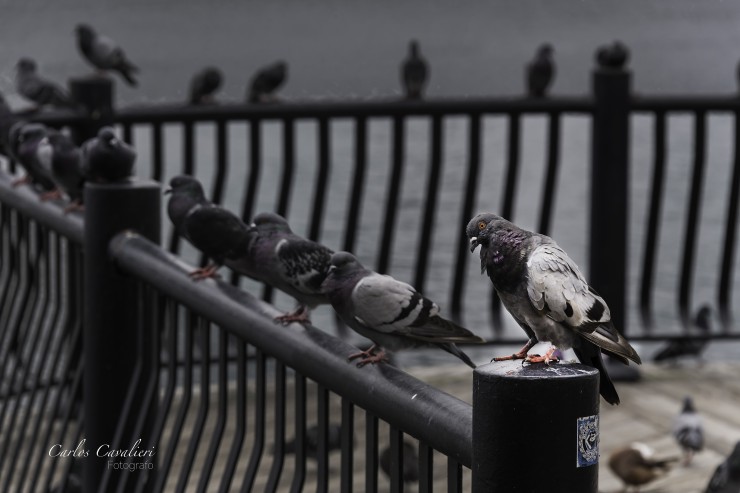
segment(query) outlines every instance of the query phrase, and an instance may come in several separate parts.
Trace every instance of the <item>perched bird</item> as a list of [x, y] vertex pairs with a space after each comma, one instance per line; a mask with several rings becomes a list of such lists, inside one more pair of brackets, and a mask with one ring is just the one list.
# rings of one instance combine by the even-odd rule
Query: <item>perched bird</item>
[[114, 182], [126, 179], [133, 175], [136, 156], [136, 152], [134, 148], [122, 140], [116, 137], [114, 130], [110, 127], [102, 127], [96, 136], [84, 142], [81, 148], [81, 161], [82, 171], [88, 181], [95, 182]]
[[732, 452], [724, 462], [717, 467], [707, 486], [706, 493], [740, 493], [740, 442], [737, 442]]
[[274, 94], [285, 82], [287, 75], [287, 64], [283, 60], [262, 68], [255, 73], [250, 82], [248, 97], [248, 101], [253, 103], [268, 102], [273, 102], [277, 99]]
[[332, 305], [344, 323], [375, 343], [369, 349], [350, 356], [350, 360], [362, 357], [358, 366], [387, 360], [384, 349], [393, 351], [415, 347], [438, 347], [458, 357], [470, 367], [475, 368], [475, 364], [454, 343], [483, 343], [483, 339], [439, 315], [439, 307], [416, 291], [413, 287], [390, 276], [376, 273], [363, 267], [353, 255], [347, 252], [339, 252], [332, 255], [330, 268], [322, 287]]
[[221, 71], [214, 67], [207, 67], [194, 75], [191, 80], [189, 91], [189, 102], [191, 105], [212, 104], [215, 102], [213, 95], [221, 87], [223, 79]]
[[111, 39], [97, 33], [91, 26], [84, 24], [80, 24], [76, 26], [77, 46], [84, 59], [100, 71], [118, 71], [130, 86], [137, 86], [137, 81], [132, 75], [140, 70], [129, 61], [123, 50]]
[[[527, 344], [516, 354], [494, 360], [515, 359], [549, 363], [556, 348], [563, 350], [572, 347], [581, 363], [595, 367], [600, 372], [600, 393], [610, 404], [619, 404], [619, 398], [602, 361], [602, 351], [628, 365], [628, 359], [641, 364], [640, 357], [613, 325], [607, 304], [589, 285], [577, 266], [564, 251], [550, 237], [524, 230], [491, 212], [476, 215], [468, 224], [466, 230], [472, 253], [480, 245], [481, 274], [486, 271], [504, 306], [529, 337]], [[554, 345], [543, 357], [526, 354], [539, 341], [549, 341]]]
[[[419, 465], [418, 461], [417, 448], [405, 439], [402, 443], [402, 476], [401, 478], [404, 483], [416, 482], [419, 478]], [[387, 447], [380, 453], [379, 462], [381, 470], [389, 477], [391, 476], [391, 448]]]
[[634, 443], [628, 447], [619, 449], [611, 454], [608, 464], [613, 473], [623, 481], [625, 485], [625, 490], [631, 486], [636, 488], [635, 491], [639, 491], [640, 487], [661, 477], [669, 471], [671, 463], [677, 461], [677, 458], [670, 458], [659, 460], [652, 459], [653, 451], [646, 445], [642, 443]]
[[711, 322], [712, 310], [709, 305], [703, 305], [698, 311], [693, 321], [693, 327], [698, 329], [697, 336], [686, 335], [671, 340], [652, 357], [655, 362], [666, 362], [676, 363], [680, 358], [689, 357], [695, 357], [699, 360], [703, 352], [709, 341], [708, 337], [711, 331]]
[[604, 68], [620, 68], [624, 66], [629, 59], [629, 50], [624, 44], [619, 41], [615, 41], [610, 45], [605, 45], [596, 50], [596, 61], [598, 65]]
[[253, 236], [247, 251], [237, 259], [226, 260], [226, 265], [236, 271], [280, 290], [295, 298], [300, 305], [295, 310], [275, 319], [280, 322], [308, 322], [310, 309], [318, 305], [329, 303], [321, 287], [329, 269], [332, 250], [320, 244], [302, 237], [293, 233], [287, 221], [282, 217], [273, 213], [260, 213], [253, 218], [253, 222], [250, 226]]
[[415, 39], [409, 42], [409, 52], [408, 56], [404, 61], [401, 68], [401, 78], [405, 93], [407, 99], [422, 99], [425, 88], [427, 84], [429, 74], [429, 70], [427, 62], [424, 57], [420, 55], [419, 44]]
[[533, 98], [541, 98], [545, 97], [555, 75], [555, 66], [553, 60], [553, 46], [547, 43], [540, 46], [537, 51], [533, 60], [526, 65], [526, 79], [528, 91], [528, 95]]
[[13, 182], [13, 186], [29, 183], [45, 192], [52, 192], [56, 187], [51, 175], [51, 170], [47, 163], [39, 159], [39, 145], [48, 133], [47, 127], [42, 124], [19, 121], [12, 126], [9, 133], [8, 146], [11, 154], [14, 158], [26, 171], [26, 176]]
[[189, 275], [197, 280], [216, 276], [216, 272], [227, 259], [243, 255], [247, 249], [251, 236], [249, 227], [231, 212], [210, 202], [205, 196], [200, 182], [191, 176], [181, 175], [171, 179], [169, 188], [164, 194], [171, 194], [167, 207], [168, 215], [178, 234], [186, 239], [213, 261], [205, 267], [194, 270]]
[[15, 84], [17, 92], [25, 98], [35, 103], [38, 109], [44, 106], [50, 106], [62, 108], [74, 108], [76, 105], [62, 88], [56, 84], [42, 77], [38, 74], [36, 62], [29, 58], [21, 58], [16, 65], [16, 73]]
[[[313, 425], [306, 430], [304, 441], [306, 458], [318, 459], [319, 437], [319, 430], [317, 425]], [[327, 447], [327, 451], [338, 450], [341, 446], [341, 426], [336, 424], [330, 424], [327, 429], [328, 433]], [[284, 454], [293, 454], [297, 453], [296, 444], [296, 440], [293, 439], [285, 443]]]
[[691, 397], [687, 396], [684, 399], [681, 413], [674, 420], [672, 432], [674, 437], [682, 450], [684, 457], [683, 463], [685, 466], [689, 465], [693, 457], [694, 453], [701, 451], [704, 443], [704, 437], [701, 417], [697, 414]]
[[39, 143], [37, 151], [38, 159], [44, 168], [50, 170], [52, 179], [56, 185], [56, 189], [44, 195], [43, 199], [60, 198], [62, 193], [66, 194], [71, 202], [66, 211], [76, 209], [81, 206], [83, 198], [83, 190], [85, 179], [81, 164], [81, 151], [68, 136], [56, 130], [50, 129], [47, 134]]

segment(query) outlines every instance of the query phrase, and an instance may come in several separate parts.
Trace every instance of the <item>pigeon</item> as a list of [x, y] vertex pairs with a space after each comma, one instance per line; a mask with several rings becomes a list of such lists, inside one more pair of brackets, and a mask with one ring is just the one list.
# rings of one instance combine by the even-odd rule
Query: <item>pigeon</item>
[[[313, 425], [306, 430], [304, 442], [306, 458], [318, 459], [318, 451], [319, 431], [317, 425]], [[330, 424], [327, 429], [328, 430], [327, 451], [337, 450], [341, 448], [341, 426], [336, 424]], [[297, 452], [295, 439], [286, 442], [284, 450], [285, 454], [294, 454]]]
[[272, 102], [276, 100], [274, 94], [285, 82], [287, 75], [287, 64], [283, 61], [279, 61], [257, 71], [251, 79], [249, 88], [248, 101], [252, 103], [268, 102]]
[[331, 257], [331, 266], [322, 287], [333, 307], [344, 323], [374, 343], [370, 348], [350, 356], [350, 360], [362, 357], [357, 366], [387, 361], [385, 349], [393, 351], [413, 347], [438, 347], [456, 356], [472, 368], [477, 367], [465, 353], [458, 348], [455, 343], [484, 343], [483, 339], [439, 315], [438, 305], [421, 295], [413, 287], [390, 276], [376, 273], [363, 267], [353, 255], [347, 252], [338, 252]]
[[[601, 355], [602, 351], [626, 364], [631, 360], [640, 365], [640, 357], [613, 325], [607, 304], [589, 285], [577, 266], [564, 251], [548, 236], [527, 231], [492, 213], [482, 213], [473, 218], [467, 225], [466, 230], [472, 253], [480, 245], [481, 273], [487, 272], [504, 306], [529, 337], [528, 343], [516, 354], [493, 360], [522, 359], [531, 362], [550, 363], [552, 354], [557, 348], [564, 350], [572, 347], [581, 363], [595, 367], [600, 372], [600, 393], [610, 404], [619, 404], [619, 398], [604, 366]], [[527, 352], [539, 341], [550, 341], [554, 346], [543, 356], [527, 356]]]
[[684, 398], [682, 412], [675, 419], [673, 425], [672, 434], [682, 450], [684, 456], [683, 465], [687, 466], [691, 463], [694, 453], [701, 451], [704, 443], [704, 438], [702, 420], [695, 410], [692, 398], [688, 396]]
[[615, 41], [610, 45], [606, 45], [599, 48], [596, 52], [596, 60], [598, 65], [603, 68], [614, 69], [619, 69], [625, 66], [625, 65], [629, 59], [629, 51], [625, 45], [619, 41]]
[[214, 67], [208, 67], [194, 75], [190, 82], [189, 97], [189, 103], [192, 105], [213, 104], [215, 102], [213, 96], [216, 91], [221, 87], [223, 79], [221, 71]]
[[707, 486], [706, 493], [740, 493], [740, 442], [737, 442], [732, 452], [724, 462], [717, 467]]
[[136, 158], [136, 152], [134, 148], [117, 137], [112, 127], [103, 127], [98, 132], [97, 136], [90, 139], [83, 143], [81, 147], [81, 166], [86, 179], [92, 182], [103, 183], [115, 182], [127, 179], [134, 174], [134, 165]]
[[57, 188], [52, 178], [50, 168], [45, 162], [40, 160], [38, 152], [40, 143], [49, 134], [46, 126], [42, 124], [19, 121], [12, 126], [9, 133], [8, 144], [11, 155], [26, 170], [26, 176], [13, 182], [13, 186], [29, 183], [45, 192], [51, 192]]
[[625, 490], [630, 486], [635, 487], [637, 492], [641, 486], [653, 481], [663, 476], [669, 471], [671, 463], [677, 461], [677, 458], [670, 458], [658, 460], [652, 459], [653, 450], [644, 443], [633, 443], [628, 447], [622, 448], [615, 451], [611, 454], [608, 464], [613, 473], [623, 481], [625, 485]]
[[132, 75], [140, 70], [129, 61], [123, 50], [111, 39], [98, 34], [91, 26], [84, 24], [80, 24], [76, 26], [77, 46], [84, 59], [100, 71], [107, 71], [111, 70], [119, 72], [130, 86], [137, 86], [137, 81]]
[[3, 94], [0, 92], [0, 155], [10, 157], [11, 153], [9, 147], [9, 142], [8, 138], [10, 129], [16, 120], [10, 107], [5, 99]]
[[56, 185], [56, 189], [42, 196], [43, 199], [60, 198], [63, 192], [67, 195], [72, 204], [65, 209], [66, 212], [81, 208], [85, 178], [82, 171], [80, 150], [68, 136], [56, 130], [50, 129], [38, 145], [37, 154], [38, 159], [44, 168], [51, 171], [51, 177]]
[[3, 94], [1, 92], [0, 95], [0, 118], [4, 118], [13, 113], [5, 98]]
[[38, 74], [36, 62], [29, 58], [21, 58], [16, 65], [16, 76], [15, 83], [17, 92], [25, 98], [35, 103], [38, 109], [45, 106], [50, 106], [60, 108], [73, 108], [76, 106], [67, 93], [58, 85], [42, 77]]
[[[417, 482], [419, 478], [419, 467], [417, 451], [416, 447], [409, 442], [405, 440], [402, 443], [402, 475], [401, 479], [405, 483]], [[379, 459], [380, 469], [390, 478], [391, 455], [391, 451], [390, 447], [386, 447], [381, 453]]]
[[545, 97], [555, 75], [555, 66], [552, 57], [554, 52], [552, 45], [546, 43], [540, 46], [533, 60], [527, 64], [526, 71], [526, 78], [528, 91], [528, 95], [533, 98], [541, 98]]
[[428, 65], [424, 57], [420, 55], [419, 44], [415, 39], [409, 42], [409, 52], [408, 57], [404, 60], [401, 70], [401, 77], [407, 99], [422, 99], [424, 90], [427, 84], [429, 72]]
[[200, 182], [191, 176], [181, 175], [171, 179], [169, 188], [164, 194], [171, 194], [167, 207], [168, 215], [178, 234], [186, 239], [204, 254], [212, 260], [211, 264], [193, 271], [189, 274], [195, 281], [216, 276], [216, 272], [226, 259], [242, 255], [247, 249], [252, 236], [249, 227], [231, 212], [210, 202], [205, 196]]
[[235, 260], [227, 260], [226, 265], [237, 272], [267, 284], [282, 291], [295, 298], [300, 305], [295, 310], [275, 319], [285, 324], [291, 322], [309, 323], [309, 311], [318, 305], [329, 303], [321, 287], [329, 269], [332, 250], [316, 242], [304, 238], [293, 233], [287, 221], [282, 217], [273, 213], [260, 213], [255, 216], [250, 227], [254, 237], [245, 255]]
[[711, 331], [711, 322], [712, 310], [709, 305], [703, 305], [698, 311], [693, 321], [693, 326], [698, 329], [699, 333], [695, 336], [686, 335], [673, 339], [669, 342], [652, 357], [655, 362], [667, 362], [676, 363], [680, 358], [689, 357], [695, 357], [699, 360], [703, 352], [709, 341], [708, 336]]

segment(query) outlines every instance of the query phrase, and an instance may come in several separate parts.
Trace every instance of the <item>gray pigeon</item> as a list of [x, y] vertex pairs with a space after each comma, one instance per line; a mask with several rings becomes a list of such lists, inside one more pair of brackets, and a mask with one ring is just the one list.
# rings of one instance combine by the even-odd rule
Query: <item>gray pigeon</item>
[[[494, 360], [515, 359], [549, 363], [556, 348], [564, 350], [572, 347], [581, 362], [594, 367], [600, 371], [600, 393], [610, 404], [619, 404], [619, 398], [604, 366], [601, 355], [602, 351], [626, 364], [631, 360], [639, 364], [641, 360], [635, 351], [613, 325], [607, 303], [590, 287], [578, 267], [563, 250], [548, 236], [529, 232], [494, 214], [484, 213], [476, 216], [468, 224], [466, 230], [472, 253], [480, 245], [481, 273], [487, 272], [503, 304], [529, 337], [527, 344], [516, 354]], [[526, 355], [538, 341], [549, 341], [554, 345], [544, 357]]]
[[19, 121], [12, 126], [9, 132], [8, 144], [11, 155], [26, 170], [26, 176], [13, 182], [13, 186], [29, 183], [45, 192], [55, 191], [56, 186], [52, 178], [51, 170], [47, 163], [39, 158], [39, 146], [48, 133], [47, 127], [42, 124]]
[[425, 88], [427, 84], [429, 72], [428, 65], [424, 57], [420, 55], [419, 44], [415, 39], [409, 42], [409, 54], [402, 64], [401, 75], [403, 85], [407, 99], [422, 99]]
[[625, 492], [627, 487], [632, 486], [637, 488], [658, 479], [668, 473], [671, 463], [677, 461], [677, 458], [669, 458], [657, 460], [652, 458], [653, 454], [652, 449], [645, 444], [636, 442], [627, 447], [618, 449], [612, 453], [609, 459], [608, 464], [613, 473], [623, 481], [625, 485]]
[[124, 180], [133, 175], [136, 156], [136, 152], [134, 148], [122, 140], [116, 137], [114, 130], [110, 127], [102, 127], [96, 136], [84, 142], [81, 148], [82, 156], [81, 162], [83, 173], [88, 181], [95, 182], [103, 182], [108, 183]]
[[138, 72], [138, 68], [130, 62], [122, 49], [111, 39], [97, 33], [91, 26], [84, 24], [79, 24], [76, 28], [77, 43], [78, 49], [84, 58], [97, 69], [101, 71], [116, 71], [120, 73], [130, 86], [136, 86], [137, 82], [133, 75], [134, 73]]
[[691, 397], [687, 396], [684, 399], [681, 413], [675, 419], [673, 425], [672, 433], [677, 442], [682, 450], [684, 457], [683, 463], [686, 467], [691, 463], [694, 453], [701, 451], [704, 443], [704, 437], [701, 417], [697, 414]]
[[709, 335], [711, 331], [711, 324], [712, 310], [709, 305], [703, 305], [696, 314], [693, 321], [693, 328], [698, 329], [697, 335], [686, 335], [671, 340], [652, 357], [655, 362], [666, 362], [677, 363], [679, 359], [686, 357], [694, 357], [700, 360], [703, 352], [709, 341]]
[[350, 360], [361, 357], [358, 367], [386, 360], [385, 349], [393, 351], [416, 347], [438, 347], [456, 356], [472, 368], [476, 366], [465, 353], [458, 348], [455, 343], [484, 343], [483, 339], [439, 315], [439, 306], [416, 291], [413, 287], [390, 276], [376, 273], [363, 267], [353, 255], [347, 252], [339, 252], [332, 256], [330, 269], [322, 287], [333, 307], [344, 322], [361, 335], [373, 341], [374, 345], [367, 350], [350, 356]]
[[215, 101], [213, 95], [222, 86], [223, 77], [221, 71], [214, 67], [207, 67], [194, 75], [190, 82], [189, 95], [189, 103], [192, 105], [213, 104]]
[[167, 207], [168, 215], [177, 232], [213, 261], [205, 267], [194, 270], [189, 275], [197, 280], [216, 276], [216, 272], [226, 260], [242, 255], [247, 249], [252, 236], [248, 226], [228, 210], [214, 204], [206, 199], [200, 181], [184, 174], [173, 178], [170, 182], [170, 187], [164, 194], [171, 194]]
[[35, 103], [38, 109], [44, 106], [51, 106], [61, 108], [74, 108], [76, 105], [62, 88], [56, 84], [42, 77], [38, 74], [36, 62], [29, 58], [21, 58], [16, 65], [16, 74], [15, 83], [17, 92], [25, 98]]
[[707, 486], [706, 493], [740, 493], [740, 442], [737, 442], [732, 452], [724, 462], [717, 467]]
[[552, 45], [548, 44], [544, 44], [539, 47], [533, 60], [526, 66], [526, 77], [527, 81], [528, 95], [533, 98], [541, 98], [545, 97], [555, 75], [555, 67], [552, 56], [554, 51]]
[[322, 291], [321, 286], [329, 269], [329, 263], [333, 251], [322, 245], [293, 233], [287, 221], [282, 217], [273, 213], [260, 213], [254, 217], [251, 226], [254, 238], [245, 254], [239, 258], [227, 260], [226, 265], [236, 271], [280, 290], [295, 298], [299, 304], [296, 310], [275, 319], [281, 323], [295, 322], [309, 322], [309, 310], [320, 304], [327, 304], [328, 300]]
[[287, 64], [283, 61], [279, 61], [257, 71], [252, 78], [249, 87], [248, 102], [255, 103], [273, 102], [277, 100], [274, 94], [285, 82], [287, 75]]
[[72, 204], [64, 210], [68, 211], [80, 208], [83, 198], [83, 190], [85, 179], [82, 171], [80, 150], [69, 137], [56, 130], [49, 129], [46, 136], [39, 142], [37, 153], [38, 159], [44, 168], [50, 170], [52, 179], [57, 186], [55, 190], [44, 195], [43, 199], [60, 198], [63, 192], [67, 195]]

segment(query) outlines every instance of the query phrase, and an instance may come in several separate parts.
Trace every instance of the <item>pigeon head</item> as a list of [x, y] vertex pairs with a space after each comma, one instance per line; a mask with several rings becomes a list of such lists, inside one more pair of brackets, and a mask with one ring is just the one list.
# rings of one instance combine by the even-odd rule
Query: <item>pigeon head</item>
[[17, 71], [21, 73], [34, 73], [37, 69], [37, 64], [33, 59], [24, 57], [18, 60], [16, 67]]
[[256, 215], [253, 219], [251, 226], [259, 231], [266, 232], [279, 232], [292, 233], [291, 229], [287, 220], [278, 214], [268, 212], [264, 212]]
[[413, 56], [418, 56], [419, 52], [419, 44], [417, 40], [411, 40], [409, 43], [409, 53]]
[[551, 58], [554, 52], [554, 49], [552, 45], [548, 43], [544, 43], [546, 44], [543, 44], [539, 47], [538, 52], [539, 57], [548, 59]]
[[693, 399], [689, 396], [686, 396], [683, 401], [683, 404], [682, 413], [693, 413], [695, 412], [695, 408], [693, 403]]
[[193, 177], [186, 175], [180, 175], [170, 179], [170, 188], [164, 194], [171, 193], [174, 197], [175, 195], [188, 196], [200, 200], [205, 200], [205, 195], [202, 186], [198, 180]]
[[488, 228], [490, 224], [502, 219], [501, 217], [491, 213], [481, 213], [471, 219], [466, 228], [466, 234], [469, 240], [471, 253], [480, 245], [487, 245], [493, 232], [493, 227]]
[[215, 86], [217, 89], [222, 83], [223, 77], [221, 72], [218, 68], [214, 67], [207, 67], [203, 72], [206, 85], [211, 86]]
[[86, 24], [78, 24], [75, 29], [76, 34], [80, 40], [92, 41], [95, 36], [95, 32], [92, 27]]
[[109, 145], [113, 144], [115, 139], [117, 138], [114, 129], [111, 127], [107, 126], [101, 128], [98, 132], [97, 136], [100, 140]]
[[341, 276], [346, 273], [354, 271], [358, 269], [363, 269], [363, 267], [354, 255], [348, 252], [335, 252], [330, 259], [329, 275], [336, 275]]
[[37, 123], [20, 123], [22, 124], [16, 129], [15, 125], [11, 130], [11, 136], [15, 136], [15, 140], [19, 143], [39, 139], [46, 137], [48, 130], [43, 124]]

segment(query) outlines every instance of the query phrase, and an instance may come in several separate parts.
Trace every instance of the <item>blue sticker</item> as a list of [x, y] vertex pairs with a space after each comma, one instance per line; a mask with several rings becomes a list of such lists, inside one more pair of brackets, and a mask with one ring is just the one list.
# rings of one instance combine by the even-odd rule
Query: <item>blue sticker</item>
[[597, 464], [599, 457], [599, 415], [580, 417], [577, 420], [577, 467], [585, 467]]

